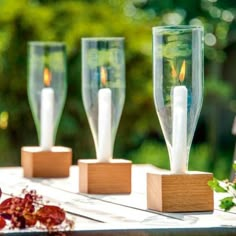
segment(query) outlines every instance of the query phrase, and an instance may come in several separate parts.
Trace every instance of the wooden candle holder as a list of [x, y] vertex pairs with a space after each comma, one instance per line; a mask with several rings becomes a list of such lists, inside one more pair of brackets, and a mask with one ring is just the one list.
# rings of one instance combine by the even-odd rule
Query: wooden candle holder
[[89, 160], [78, 160], [79, 172], [79, 191], [83, 193], [104, 194], [116, 194], [127, 193], [127, 194], [131, 192], [131, 166], [132, 162], [127, 160], [119, 159], [114, 159], [110, 162], [99, 162], [95, 159]]
[[147, 207], [150, 209], [159, 211], [164, 212], [181, 212], [204, 211], [213, 211], [214, 206], [213, 197], [213, 192], [208, 185], [208, 181], [212, 180], [213, 176], [211, 173], [192, 171], [190, 171], [185, 174], [173, 174], [169, 172], [157, 173], [147, 173]]
[[71, 148], [63, 147], [59, 146], [55, 146], [49, 151], [42, 151], [40, 147], [22, 147], [21, 152], [21, 165], [23, 168], [24, 173], [24, 177], [30, 178], [33, 177], [52, 178], [69, 177], [69, 171], [72, 161], [72, 152]]

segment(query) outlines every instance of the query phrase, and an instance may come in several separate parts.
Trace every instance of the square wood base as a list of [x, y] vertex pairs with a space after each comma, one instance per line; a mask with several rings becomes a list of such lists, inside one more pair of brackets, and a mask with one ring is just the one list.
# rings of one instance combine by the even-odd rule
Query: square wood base
[[79, 170], [79, 191], [83, 193], [102, 194], [116, 194], [127, 193], [127, 194], [131, 192], [131, 166], [132, 162], [127, 160], [119, 159], [114, 159], [110, 162], [106, 163], [97, 162], [96, 158], [91, 160], [78, 160]]
[[213, 192], [208, 185], [208, 181], [213, 179], [213, 175], [210, 173], [200, 172], [194, 171], [190, 171], [185, 174], [173, 174], [169, 172], [157, 173], [147, 173], [147, 207], [150, 209], [159, 211], [164, 212], [181, 212], [204, 211], [213, 211], [214, 206], [213, 197]]
[[56, 146], [49, 151], [42, 151], [40, 147], [22, 147], [21, 152], [21, 166], [23, 167], [24, 177], [31, 178], [31, 177], [54, 178], [69, 177], [69, 170], [72, 163], [72, 152], [71, 148]]

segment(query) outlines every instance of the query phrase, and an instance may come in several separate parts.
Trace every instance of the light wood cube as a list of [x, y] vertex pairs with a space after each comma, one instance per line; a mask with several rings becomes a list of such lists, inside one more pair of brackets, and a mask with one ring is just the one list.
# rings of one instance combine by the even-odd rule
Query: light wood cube
[[213, 211], [214, 204], [213, 199], [213, 192], [208, 185], [208, 181], [212, 180], [213, 176], [211, 173], [200, 172], [194, 171], [190, 171], [185, 174], [173, 174], [169, 172], [157, 173], [147, 173], [147, 207], [150, 209], [159, 211], [164, 212], [183, 212], [206, 211]]
[[78, 160], [79, 170], [79, 191], [83, 193], [102, 194], [110, 194], [131, 193], [131, 161], [120, 159], [114, 159], [110, 162], [102, 162], [104, 163], [99, 162], [95, 159], [89, 160]]
[[35, 177], [49, 178], [53, 178], [68, 177], [69, 175], [69, 170], [72, 163], [72, 152], [71, 148], [56, 146], [49, 151], [42, 151], [40, 147], [22, 147], [21, 152], [21, 166], [23, 167], [24, 177], [30, 178]]

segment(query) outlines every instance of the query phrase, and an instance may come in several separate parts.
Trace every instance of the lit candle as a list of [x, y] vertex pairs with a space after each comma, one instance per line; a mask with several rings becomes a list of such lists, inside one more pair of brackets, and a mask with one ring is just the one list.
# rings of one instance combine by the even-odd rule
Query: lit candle
[[[187, 94], [188, 92], [186, 86], [176, 86], [173, 90], [172, 116], [172, 143], [171, 164], [171, 168], [172, 172], [177, 173], [185, 173], [187, 165]], [[186, 66], [186, 61], [184, 60], [181, 67], [178, 79], [181, 84], [185, 80]], [[175, 69], [173, 64], [171, 64], [172, 72], [172, 77], [177, 80], [177, 73]]]
[[172, 150], [171, 167], [171, 171], [174, 173], [184, 173], [186, 172], [187, 158], [187, 88], [184, 86], [175, 86], [173, 92], [173, 104], [172, 113], [173, 117], [172, 124]]
[[[98, 147], [97, 160], [100, 162], [109, 162], [112, 158], [112, 144], [111, 125], [111, 114], [112, 116], [111, 105], [112, 93], [110, 88], [100, 88], [98, 94]], [[101, 71], [101, 77], [102, 83], [106, 84], [107, 74], [106, 70], [102, 66]]]
[[[46, 87], [42, 89], [41, 94], [41, 100], [40, 121], [40, 125], [41, 129], [40, 136], [40, 145], [43, 151], [44, 150], [50, 150], [52, 147], [54, 143], [53, 133], [53, 129], [54, 125], [53, 126], [54, 119], [53, 121], [54, 111], [54, 92], [52, 88]], [[50, 71], [46, 68], [45, 67], [44, 74], [44, 84], [49, 87], [51, 79]]]

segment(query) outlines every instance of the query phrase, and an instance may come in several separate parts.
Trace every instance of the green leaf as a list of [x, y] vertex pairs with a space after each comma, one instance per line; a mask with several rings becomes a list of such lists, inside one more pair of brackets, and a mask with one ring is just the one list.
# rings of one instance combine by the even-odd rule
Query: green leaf
[[229, 211], [231, 208], [235, 206], [235, 202], [234, 204], [233, 199], [235, 198], [231, 197], [227, 197], [220, 200], [220, 208], [224, 209], [225, 211]]
[[208, 181], [208, 184], [211, 188], [213, 190], [216, 192], [227, 192], [227, 190], [221, 186], [220, 185], [220, 181], [215, 178], [214, 177], [212, 181]]

